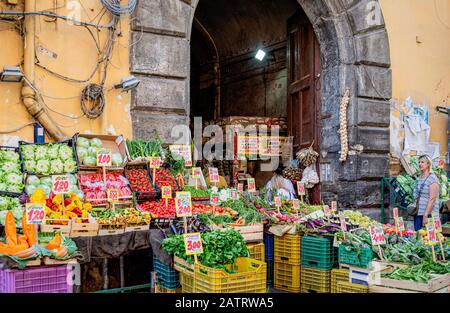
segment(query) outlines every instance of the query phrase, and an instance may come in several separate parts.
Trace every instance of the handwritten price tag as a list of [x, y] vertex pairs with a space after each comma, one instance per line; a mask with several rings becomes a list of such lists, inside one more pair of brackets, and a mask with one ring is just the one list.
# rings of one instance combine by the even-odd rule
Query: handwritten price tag
[[331, 204], [331, 211], [333, 212], [337, 212], [337, 201], [332, 201]]
[[111, 149], [98, 149], [97, 152], [97, 165], [98, 167], [102, 167], [111, 166], [112, 164], [112, 154]]
[[427, 233], [430, 246], [431, 245], [435, 245], [433, 244], [437, 243], [436, 230], [433, 222], [429, 221], [427, 225]]
[[184, 240], [186, 255], [193, 255], [202, 254], [203, 252], [203, 248], [200, 233], [189, 233], [182, 236], [184, 236]]
[[256, 192], [256, 188], [255, 179], [253, 178], [247, 178], [248, 187], [248, 191], [251, 192]]
[[119, 190], [115, 189], [108, 189], [107, 192], [107, 196], [108, 202], [119, 202]]
[[218, 205], [219, 203], [219, 195], [216, 193], [211, 193], [210, 201], [212, 205]]
[[172, 190], [170, 186], [163, 186], [161, 187], [162, 197], [164, 199], [168, 199], [172, 198]]
[[210, 182], [214, 183], [218, 183], [219, 182], [219, 178], [218, 169], [216, 168], [209, 168], [209, 174]]
[[175, 201], [176, 207], [176, 213], [177, 217], [188, 217], [192, 216], [192, 208], [191, 193], [189, 192], [177, 192]]
[[244, 184], [242, 183], [238, 183], [238, 192], [243, 193], [244, 189]]
[[44, 208], [42, 204], [27, 203], [26, 206], [26, 223], [29, 224], [41, 224], [43, 221], [45, 216], [45, 212]]
[[347, 231], [347, 227], [344, 214], [342, 213], [344, 212], [340, 212], [339, 215], [340, 222], [341, 228], [343, 231]]
[[297, 199], [293, 199], [292, 202], [294, 210], [299, 210], [300, 206], [300, 201]]
[[202, 173], [201, 168], [197, 167], [193, 167], [195, 168], [192, 168], [192, 175], [193, 179], [201, 179], [202, 177]]
[[153, 169], [157, 169], [161, 167], [161, 158], [157, 157], [151, 157], [150, 160], [150, 168]]
[[281, 198], [279, 197], [274, 197], [274, 202], [276, 207], [279, 208], [281, 207]]
[[305, 195], [306, 193], [305, 188], [305, 184], [298, 181], [297, 182], [297, 187], [298, 195]]
[[230, 198], [232, 199], [236, 199], [238, 198], [237, 191], [236, 189], [230, 189]]
[[372, 245], [381, 245], [386, 244], [385, 236], [383, 231], [381, 227], [374, 226], [370, 226], [370, 233], [371, 237]]
[[438, 162], [438, 168], [443, 169], [445, 168], [445, 160], [441, 159], [439, 159]]
[[70, 180], [68, 175], [53, 175], [52, 178], [52, 189], [53, 193], [58, 194], [65, 194], [69, 193], [71, 187], [70, 184]]
[[405, 230], [405, 226], [404, 222], [403, 217], [398, 217], [398, 231], [402, 232], [403, 231]]
[[324, 215], [326, 216], [330, 216], [331, 214], [331, 213], [330, 209], [328, 205], [326, 205], [323, 207]]
[[185, 166], [189, 166], [188, 167], [192, 166], [192, 159], [191, 146], [189, 145], [170, 145], [169, 148], [172, 153], [177, 156], [183, 158], [185, 162]]
[[434, 224], [436, 232], [442, 233], [442, 226], [440, 218], [438, 213], [432, 213], [432, 217]]

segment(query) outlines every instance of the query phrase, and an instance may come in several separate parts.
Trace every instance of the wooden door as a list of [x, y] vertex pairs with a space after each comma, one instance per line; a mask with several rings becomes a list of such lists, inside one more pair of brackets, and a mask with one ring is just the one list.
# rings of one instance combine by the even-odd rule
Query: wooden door
[[[287, 46], [288, 78], [288, 127], [290, 135], [294, 137], [294, 153], [303, 148], [309, 147], [313, 142], [315, 151], [319, 152], [320, 142], [320, 75], [321, 71], [320, 52], [319, 45], [311, 24], [307, 17], [303, 11], [300, 11], [288, 20], [287, 31], [288, 29]], [[320, 186], [318, 183], [313, 190], [312, 199], [313, 203], [320, 203]], [[320, 174], [319, 167], [317, 164], [317, 170]]]

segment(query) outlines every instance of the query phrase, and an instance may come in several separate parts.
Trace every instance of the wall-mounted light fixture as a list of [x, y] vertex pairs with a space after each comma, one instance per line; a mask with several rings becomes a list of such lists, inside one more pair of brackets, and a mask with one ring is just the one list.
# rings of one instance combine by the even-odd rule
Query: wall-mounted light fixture
[[275, 61], [275, 57], [273, 53], [271, 52], [267, 53], [263, 50], [262, 49], [258, 49], [257, 53], [255, 54], [255, 58], [259, 61], [263, 61], [265, 58], [268, 61]]
[[21, 82], [24, 76], [20, 68], [15, 66], [4, 66], [3, 70], [4, 71], [0, 73], [0, 81], [7, 82]]
[[132, 89], [134, 89], [140, 84], [140, 80], [138, 80], [135, 76], [131, 75], [133, 76], [129, 76], [121, 80], [123, 81], [119, 84], [114, 85], [114, 88], [118, 89], [122, 88], [122, 91], [128, 91]]

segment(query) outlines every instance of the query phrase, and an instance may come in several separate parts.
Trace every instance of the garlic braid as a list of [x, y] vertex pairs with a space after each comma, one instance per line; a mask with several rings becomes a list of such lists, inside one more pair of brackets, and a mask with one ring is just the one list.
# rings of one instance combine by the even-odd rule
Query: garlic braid
[[348, 140], [347, 117], [347, 109], [349, 102], [349, 96], [350, 92], [349, 88], [346, 88], [346, 90], [342, 99], [340, 106], [339, 118], [340, 120], [340, 127], [339, 131], [341, 143], [340, 159], [340, 162], [345, 162], [347, 159], [348, 154], [349, 150]]

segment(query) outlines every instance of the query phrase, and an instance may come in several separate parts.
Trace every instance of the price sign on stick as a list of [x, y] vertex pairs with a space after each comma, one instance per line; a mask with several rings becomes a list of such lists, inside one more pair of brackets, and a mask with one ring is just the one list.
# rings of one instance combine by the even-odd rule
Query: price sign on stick
[[172, 198], [172, 190], [170, 186], [162, 186], [161, 188], [162, 198], [164, 199], [168, 199]]
[[237, 190], [235, 189], [230, 189], [230, 198], [232, 199], [236, 199], [238, 198], [237, 194]]
[[211, 197], [210, 199], [211, 205], [218, 205], [219, 203], [219, 194], [217, 193], [211, 193]]
[[53, 193], [58, 194], [64, 194], [69, 193], [71, 187], [70, 180], [68, 175], [53, 175], [52, 178], [52, 189]]
[[398, 217], [398, 231], [401, 232], [405, 230], [405, 226], [404, 222], [403, 217]]
[[371, 237], [372, 245], [381, 245], [386, 244], [385, 236], [383, 231], [381, 227], [374, 226], [370, 226], [370, 233]]
[[438, 168], [441, 169], [445, 169], [445, 160], [443, 159], [439, 159], [438, 162]]
[[170, 151], [175, 155], [184, 159], [185, 163], [185, 166], [189, 167], [192, 166], [192, 159], [191, 146], [189, 145], [170, 145], [169, 148]]
[[331, 204], [331, 211], [333, 212], [337, 212], [337, 201], [332, 201]]
[[347, 231], [347, 227], [344, 214], [342, 213], [344, 212], [340, 212], [339, 214], [340, 224], [341, 228], [344, 232]]
[[292, 202], [294, 210], [298, 211], [300, 207], [300, 203], [298, 199], [293, 199]]
[[394, 207], [396, 208], [393, 208], [393, 217], [394, 219], [398, 219], [399, 215], [398, 214], [398, 208]]
[[201, 237], [200, 233], [189, 233], [182, 236], [184, 236], [184, 240], [186, 255], [193, 255], [202, 254], [203, 252]]
[[330, 209], [328, 205], [324, 205], [326, 206], [323, 206], [324, 215], [326, 216], [330, 216], [331, 214], [331, 213]]
[[238, 183], [238, 192], [243, 193], [244, 189], [244, 184], [242, 183]]
[[152, 169], [156, 169], [160, 168], [161, 164], [161, 158], [159, 157], [151, 157], [150, 160], [150, 168]]
[[29, 224], [41, 224], [43, 221], [45, 216], [45, 212], [44, 207], [42, 204], [28, 203], [26, 205], [26, 223]]
[[112, 164], [112, 156], [111, 149], [98, 149], [97, 152], [97, 165], [98, 167], [102, 167], [111, 166]]
[[274, 202], [276, 207], [279, 208], [281, 207], [281, 198], [277, 196], [278, 197], [274, 197]]
[[176, 213], [177, 217], [188, 217], [192, 216], [192, 208], [191, 193], [189, 192], [177, 192], [175, 201], [176, 207]]
[[434, 224], [436, 232], [442, 233], [442, 226], [440, 218], [438, 213], [434, 212], [433, 214], [432, 212], [432, 217]]
[[253, 178], [247, 178], [248, 187], [248, 191], [251, 192], [256, 192], [256, 188], [255, 179]]
[[119, 190], [115, 189], [108, 189], [107, 192], [107, 196], [108, 202], [115, 203], [119, 201]]
[[438, 242], [437, 240], [436, 231], [434, 223], [430, 221], [427, 225], [427, 231], [428, 239], [430, 244], [433, 245]]
[[301, 181], [297, 181], [297, 187], [298, 195], [303, 196], [306, 194], [305, 188], [305, 184], [300, 182]]
[[201, 179], [202, 175], [202, 172], [200, 167], [196, 167], [192, 168], [192, 175], [193, 179]]
[[213, 183], [219, 183], [219, 178], [218, 169], [216, 168], [209, 168], [209, 174], [210, 182]]

